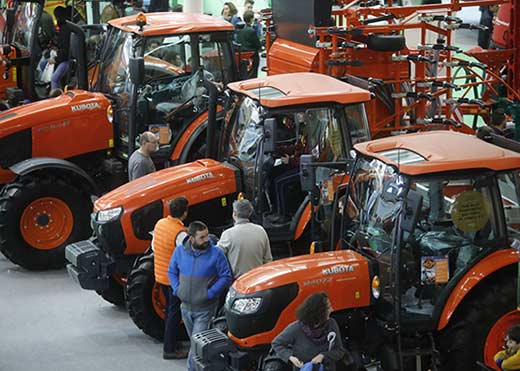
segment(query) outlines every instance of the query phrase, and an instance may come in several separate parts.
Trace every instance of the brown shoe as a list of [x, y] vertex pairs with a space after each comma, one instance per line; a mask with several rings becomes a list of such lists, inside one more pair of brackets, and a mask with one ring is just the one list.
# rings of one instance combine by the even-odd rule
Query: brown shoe
[[163, 352], [163, 359], [168, 359], [166, 360], [173, 359], [183, 359], [187, 358], [188, 354], [188, 351], [177, 350], [173, 352]]

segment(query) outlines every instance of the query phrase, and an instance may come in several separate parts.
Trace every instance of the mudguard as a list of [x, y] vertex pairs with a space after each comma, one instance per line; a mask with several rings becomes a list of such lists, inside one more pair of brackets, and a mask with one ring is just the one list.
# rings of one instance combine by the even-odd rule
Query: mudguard
[[8, 168], [14, 173], [21, 176], [26, 175], [35, 171], [51, 168], [63, 170], [67, 172], [71, 172], [79, 176], [88, 183], [93, 194], [98, 194], [97, 185], [87, 173], [77, 165], [66, 160], [48, 157], [34, 157], [18, 163]]

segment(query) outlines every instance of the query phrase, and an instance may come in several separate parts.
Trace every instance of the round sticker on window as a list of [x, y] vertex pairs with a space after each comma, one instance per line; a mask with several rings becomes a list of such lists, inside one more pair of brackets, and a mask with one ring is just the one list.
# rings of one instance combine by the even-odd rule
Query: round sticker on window
[[451, 213], [453, 222], [456, 227], [462, 231], [469, 233], [476, 232], [482, 229], [490, 219], [490, 206], [482, 194], [476, 191], [466, 191], [459, 195], [453, 205]]

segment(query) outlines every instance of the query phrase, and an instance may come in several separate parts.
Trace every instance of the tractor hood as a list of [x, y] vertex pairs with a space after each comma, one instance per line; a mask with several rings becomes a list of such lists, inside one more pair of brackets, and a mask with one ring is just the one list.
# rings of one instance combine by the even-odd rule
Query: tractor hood
[[307, 295], [313, 292], [322, 291], [328, 292], [335, 309], [357, 306], [362, 306], [370, 304], [370, 278], [367, 259], [361, 255], [351, 250], [337, 251], [313, 254], [283, 259], [259, 267], [243, 275], [234, 282], [233, 288], [238, 295], [253, 296], [255, 292], [271, 289], [281, 286], [297, 283], [299, 288], [298, 297]]
[[280, 260], [258, 267], [238, 278], [227, 294], [225, 314], [230, 337], [239, 347], [248, 348], [270, 344], [275, 337], [294, 320], [297, 309], [309, 295], [318, 292], [327, 292], [334, 312], [354, 308], [368, 307], [371, 302], [370, 278], [368, 260], [361, 255], [351, 250], [343, 250], [295, 257]]
[[66, 120], [79, 115], [84, 116], [91, 115], [96, 111], [102, 111], [106, 123], [106, 110], [110, 104], [107, 98], [101, 93], [95, 93], [79, 90], [72, 90], [56, 98], [47, 99], [36, 102], [23, 105], [4, 111], [0, 113], [0, 138], [30, 128], [38, 130], [38, 126], [44, 129], [50, 124], [62, 123]]
[[191, 205], [197, 204], [218, 196], [235, 192], [237, 187], [237, 178], [234, 174], [237, 170], [230, 165], [209, 159], [205, 159], [169, 168], [152, 173], [128, 183], [106, 194], [95, 202], [94, 210], [97, 211], [122, 206], [126, 213], [157, 200], [162, 199], [165, 205], [172, 199], [179, 196], [187, 197]]

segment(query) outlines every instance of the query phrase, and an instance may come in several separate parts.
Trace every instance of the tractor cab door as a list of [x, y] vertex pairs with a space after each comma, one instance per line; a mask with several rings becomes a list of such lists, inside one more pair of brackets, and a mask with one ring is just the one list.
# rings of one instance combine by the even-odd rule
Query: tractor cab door
[[[400, 265], [398, 285], [401, 297], [401, 316], [404, 327], [431, 329], [435, 328], [435, 314], [442, 312], [442, 306], [450, 292], [451, 283], [456, 282], [480, 259], [504, 243], [503, 223], [499, 219], [499, 213], [494, 205], [499, 204], [498, 192], [493, 173], [480, 173], [461, 175], [442, 175], [410, 179], [407, 203], [413, 198], [418, 210], [417, 216], [405, 229], [401, 238], [399, 261]], [[412, 210], [415, 206], [407, 209]]]
[[247, 199], [251, 200], [255, 207], [256, 213], [261, 213], [260, 198], [263, 197], [262, 188], [259, 184], [262, 178], [263, 165], [265, 161], [263, 137], [264, 133], [262, 112], [262, 108], [258, 102], [248, 97], [242, 97], [234, 106], [225, 119], [219, 146], [221, 150], [219, 157], [220, 160], [227, 161], [240, 169], [242, 182], [242, 191]]

